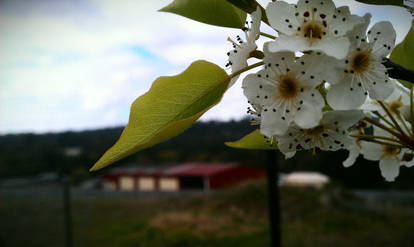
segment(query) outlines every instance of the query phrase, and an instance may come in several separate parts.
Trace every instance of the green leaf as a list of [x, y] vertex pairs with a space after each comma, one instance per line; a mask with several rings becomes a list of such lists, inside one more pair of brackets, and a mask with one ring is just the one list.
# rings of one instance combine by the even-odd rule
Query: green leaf
[[243, 10], [248, 13], [252, 13], [252, 12], [256, 11], [258, 4], [256, 0], [227, 0], [227, 2], [229, 2], [240, 9]]
[[225, 142], [225, 145], [235, 148], [242, 149], [264, 150], [278, 149], [277, 146], [275, 142], [274, 142], [271, 147], [268, 142], [266, 142], [267, 138], [265, 138], [265, 136], [260, 133], [259, 129], [257, 129], [239, 140], [234, 142]]
[[260, 7], [262, 14], [262, 21], [270, 25], [267, 18], [265, 9], [255, 0], [225, 0], [228, 2], [232, 4], [236, 7], [242, 10], [247, 13], [251, 14], [252, 12], [256, 11], [258, 5]]
[[128, 124], [121, 135], [119, 139], [95, 164], [91, 169], [91, 172], [97, 170], [109, 165], [114, 162], [143, 149], [147, 148], [164, 141], [182, 132], [189, 127], [205, 112], [220, 101], [228, 86], [229, 80], [226, 72], [216, 65], [205, 61], [196, 61], [189, 66], [184, 72], [176, 76], [160, 77], [154, 81], [149, 91], [135, 100], [132, 105]]
[[368, 4], [383, 5], [393, 5], [398, 6], [405, 7], [404, 2], [404, 0], [356, 0], [359, 2]]
[[244, 27], [246, 18], [246, 13], [229, 3], [224, 0], [175, 0], [170, 4], [159, 11], [169, 12], [177, 14], [194, 20], [208, 24], [219, 26], [235, 28], [240, 28]]
[[[414, 70], [414, 20], [408, 33], [402, 42], [395, 47], [390, 56], [390, 58], [392, 61], [405, 67], [408, 69]], [[414, 85], [413, 84], [403, 80], [399, 80], [403, 85], [409, 88], [410, 88]]]

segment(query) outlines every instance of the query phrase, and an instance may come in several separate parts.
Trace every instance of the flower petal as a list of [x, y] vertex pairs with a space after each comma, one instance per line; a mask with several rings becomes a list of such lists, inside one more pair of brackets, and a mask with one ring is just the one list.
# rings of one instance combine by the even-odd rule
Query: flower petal
[[344, 37], [335, 38], [329, 37], [325, 37], [320, 40], [319, 41], [314, 43], [310, 48], [313, 50], [318, 50], [323, 52], [330, 56], [332, 56], [338, 59], [343, 59], [347, 55], [350, 44], [348, 38]]
[[246, 43], [241, 45], [241, 47], [237, 47], [233, 50], [229, 52], [229, 62], [231, 62], [232, 72], [235, 72], [247, 66], [247, 60], [251, 52], [255, 50], [257, 48], [256, 44], [248, 44]]
[[344, 148], [349, 145], [350, 141], [350, 140], [346, 135], [342, 134], [342, 131], [340, 130], [337, 131], [332, 129], [327, 129], [324, 134], [317, 145], [321, 150], [332, 151], [336, 151]]
[[[335, 6], [333, 2], [330, 0], [299, 0], [297, 6], [297, 12], [300, 14], [297, 16], [306, 19], [313, 19], [321, 22], [324, 21], [329, 22], [331, 19], [333, 15], [335, 10]], [[308, 12], [308, 14], [305, 13]]]
[[[351, 15], [348, 6], [343, 6], [341, 7], [336, 9], [334, 16], [333, 14], [333, 18], [329, 23], [329, 30], [331, 35], [338, 37], [345, 35], [347, 32], [351, 30], [357, 25], [364, 22], [364, 17], [362, 17], [355, 15]], [[366, 28], [364, 31], [365, 32]]]
[[414, 159], [408, 162], [403, 162], [403, 164], [401, 164], [409, 168], [410, 167], [414, 166]]
[[327, 102], [333, 109], [338, 110], [346, 110], [355, 109], [362, 105], [365, 101], [366, 97], [365, 93], [362, 87], [350, 87], [350, 83], [348, 81], [344, 81], [338, 84], [331, 85], [327, 94]]
[[297, 36], [280, 35], [276, 40], [269, 43], [268, 47], [270, 52], [289, 51], [305, 51], [309, 50], [320, 51], [325, 53], [330, 56], [340, 59], [344, 58], [347, 54], [349, 46], [349, 42], [348, 38], [344, 37], [336, 38], [325, 37], [320, 40], [315, 40], [311, 46], [307, 39]]
[[263, 74], [266, 72], [262, 70], [255, 74], [250, 74], [245, 77], [242, 84], [243, 91], [248, 100], [251, 104], [264, 105], [269, 105], [273, 102], [271, 100], [272, 96], [271, 93], [276, 91], [276, 84], [273, 84], [267, 80], [265, 80]]
[[368, 36], [369, 42], [373, 44], [373, 49], [376, 54], [380, 57], [384, 57], [388, 55], [394, 47], [396, 38], [396, 33], [392, 25], [389, 21], [383, 21], [375, 24], [372, 28], [368, 33]]
[[369, 14], [365, 14], [365, 15], [361, 21], [361, 23], [355, 25], [354, 28], [347, 33], [347, 37], [349, 38], [351, 44], [350, 47], [351, 50], [355, 50], [356, 48], [361, 47], [361, 44], [367, 42], [366, 37], [366, 33], [368, 26], [370, 23], [371, 15]]
[[307, 82], [303, 84], [309, 86], [314, 87], [318, 85], [323, 81], [339, 81], [339, 76], [343, 70], [339, 65], [339, 60], [329, 56], [327, 56], [319, 52], [313, 52], [313, 53], [304, 55], [298, 59], [297, 64], [294, 69], [295, 73], [299, 75], [297, 78], [300, 80], [304, 80]]
[[271, 107], [263, 107], [263, 109], [261, 115], [261, 119], [260, 132], [264, 135], [268, 137], [272, 137], [276, 135], [282, 135], [287, 131], [288, 127], [292, 120], [290, 114], [287, 114], [279, 109], [278, 109]]
[[336, 125], [342, 129], [347, 129], [358, 123], [364, 116], [364, 114], [359, 110], [338, 110], [334, 111], [331, 111], [325, 112], [323, 119], [324, 123]]
[[[251, 44], [245, 43], [238, 47], [228, 53], [229, 55], [229, 62], [231, 65], [231, 69], [232, 73], [233, 73], [247, 67], [247, 60], [249, 57], [250, 53], [256, 49], [257, 47], [255, 43]], [[230, 82], [228, 87], [230, 88], [237, 80], [239, 76], [233, 78]]]
[[285, 159], [289, 159], [293, 157], [296, 153], [296, 151], [292, 151], [294, 152], [290, 152], [284, 153], [285, 157]]
[[271, 2], [267, 5], [266, 9], [266, 13], [270, 24], [274, 29], [284, 34], [291, 35], [295, 33], [299, 24], [295, 16], [296, 10], [295, 6], [293, 4], [289, 4], [283, 1], [278, 1], [276, 2]]
[[412, 122], [413, 117], [411, 113], [411, 107], [409, 105], [405, 105], [405, 106], [400, 107], [400, 111], [402, 115], [407, 121], [411, 121]]
[[301, 94], [300, 100], [304, 100], [302, 104], [298, 104], [299, 106], [295, 115], [295, 119], [294, 120], [297, 125], [302, 128], [311, 128], [317, 126], [322, 117], [322, 109], [325, 103], [323, 98], [321, 94], [316, 89], [307, 90]]
[[270, 52], [288, 51], [292, 51], [292, 52], [309, 50], [308, 43], [308, 41], [302, 38], [294, 36], [290, 36], [281, 34], [275, 41], [269, 42], [268, 48]]
[[264, 56], [263, 61], [266, 67], [270, 69], [275, 75], [286, 74], [287, 70], [287, 69], [292, 70], [294, 67], [296, 63], [295, 62], [295, 55], [294, 53], [289, 51], [279, 52], [270, 52], [269, 50], [269, 46], [271, 42], [268, 42], [264, 44]]
[[369, 142], [362, 141], [361, 144], [361, 153], [365, 159], [371, 160], [375, 161], [380, 160], [383, 154], [382, 149], [382, 145]]
[[387, 70], [384, 65], [380, 63], [376, 63], [375, 66], [375, 70], [369, 72], [369, 77], [365, 78], [365, 82], [367, 86], [367, 89], [371, 98], [379, 100], [385, 100], [391, 95], [395, 88], [395, 84], [392, 81], [388, 76], [386, 72]]
[[356, 144], [352, 145], [351, 145], [347, 148], [349, 152], [349, 154], [346, 160], [343, 161], [343, 166], [345, 167], [349, 167], [353, 165], [358, 157], [360, 152], [360, 149], [358, 145]]
[[252, 22], [251, 28], [249, 34], [248, 32], [247, 41], [249, 43], [254, 43], [256, 39], [256, 38], [260, 31], [260, 27], [262, 14], [260, 7], [258, 6], [256, 10], [257, 11], [252, 12], [251, 16]]
[[384, 177], [386, 181], [391, 182], [395, 181], [395, 178], [399, 175], [399, 171], [400, 165], [399, 161], [394, 158], [390, 158], [388, 157], [381, 160], [380, 159], [379, 165], [381, 172], [382, 176]]
[[298, 141], [300, 141], [296, 138], [298, 137], [299, 129], [295, 124], [292, 124], [284, 134], [277, 137], [278, 146], [279, 150], [285, 154], [286, 156], [291, 153], [295, 153], [297, 149]]

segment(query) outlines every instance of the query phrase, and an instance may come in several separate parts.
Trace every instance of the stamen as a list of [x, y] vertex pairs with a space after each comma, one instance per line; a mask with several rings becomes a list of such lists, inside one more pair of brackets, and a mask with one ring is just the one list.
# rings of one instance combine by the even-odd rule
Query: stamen
[[239, 44], [234, 41], [229, 37], [228, 36], [227, 41], [228, 41], [232, 43], [233, 45], [234, 46], [238, 46], [236, 47], [242, 48]]

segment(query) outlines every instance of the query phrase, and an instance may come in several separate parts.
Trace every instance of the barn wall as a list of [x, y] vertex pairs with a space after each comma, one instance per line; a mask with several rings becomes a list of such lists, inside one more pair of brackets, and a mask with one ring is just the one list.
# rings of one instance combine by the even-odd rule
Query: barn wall
[[104, 175], [103, 178], [104, 187], [105, 189], [105, 184], [106, 182], [108, 187], [111, 191], [112, 187], [114, 190], [118, 190], [119, 188], [119, 176], [117, 175]]
[[104, 180], [103, 183], [103, 189], [106, 190], [117, 190], [117, 183], [113, 180]]
[[204, 178], [206, 177], [200, 176], [181, 176], [179, 177], [180, 185], [180, 190], [204, 190], [205, 185]]
[[211, 175], [209, 178], [210, 189], [215, 189], [224, 188], [241, 182], [250, 179], [255, 179], [263, 177], [266, 175], [266, 171], [262, 169], [253, 167], [244, 167], [240, 166], [223, 172]]

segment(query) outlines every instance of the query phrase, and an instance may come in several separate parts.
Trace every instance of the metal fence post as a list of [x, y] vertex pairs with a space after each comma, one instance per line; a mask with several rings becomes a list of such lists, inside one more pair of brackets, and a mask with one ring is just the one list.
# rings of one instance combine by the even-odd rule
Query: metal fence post
[[271, 247], [281, 247], [281, 219], [280, 202], [278, 181], [279, 177], [278, 170], [278, 166], [276, 158], [276, 150], [267, 150], [266, 152], [267, 158], [266, 162], [268, 187], [268, 197], [269, 219], [269, 228], [271, 240]]
[[69, 179], [68, 174], [64, 173], [62, 177], [63, 193], [63, 199], [65, 227], [65, 247], [72, 247], [73, 245], [73, 233], [72, 218], [71, 205], [70, 190]]

